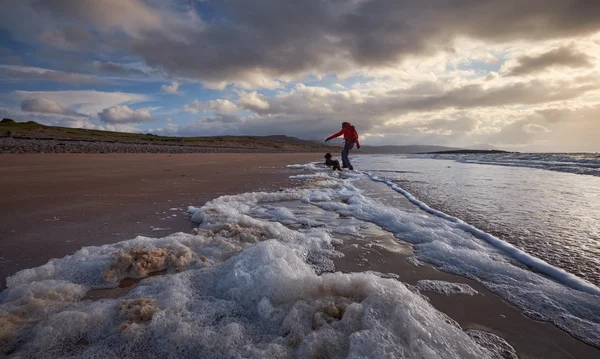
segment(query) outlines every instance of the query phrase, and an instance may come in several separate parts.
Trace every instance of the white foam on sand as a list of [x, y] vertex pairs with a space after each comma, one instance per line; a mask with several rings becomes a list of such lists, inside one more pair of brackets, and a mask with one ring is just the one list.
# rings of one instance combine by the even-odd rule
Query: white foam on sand
[[[344, 202], [336, 201], [334, 196], [329, 197], [318, 194], [306, 197], [305, 200], [328, 211], [334, 211], [343, 215], [350, 215], [358, 219], [374, 223], [393, 233], [400, 239], [413, 244], [416, 259], [433, 264], [442, 270], [477, 280], [491, 290], [521, 308], [525, 314], [535, 319], [549, 321], [585, 342], [600, 347], [600, 296], [594, 285], [552, 266], [545, 264], [556, 277], [548, 277], [514, 265], [513, 251], [505, 251], [505, 246], [497, 246], [489, 241], [489, 235], [479, 235], [477, 230], [461, 221], [456, 221], [442, 213], [404, 211], [398, 208], [387, 206], [373, 198], [364, 196], [358, 187], [361, 180], [375, 179], [368, 174], [357, 171], [344, 173], [339, 180], [325, 173], [318, 174], [319, 177], [328, 177], [339, 182], [337, 196], [345, 198]], [[518, 259], [525, 258], [530, 263], [541, 263], [541, 260], [520, 251], [523, 255]], [[417, 201], [418, 206], [427, 209], [426, 204]], [[382, 196], [390, 196], [386, 192]]]
[[483, 346], [487, 348], [494, 353], [494, 359], [517, 359], [519, 358], [515, 349], [507, 342], [502, 338], [492, 333], [487, 332], [478, 330], [466, 330], [467, 334], [473, 338], [476, 342]]
[[[295, 209], [285, 204], [329, 198], [339, 200], [347, 195], [345, 184], [331, 181], [313, 189], [308, 188], [271, 193], [256, 193], [220, 197], [199, 208], [189, 207], [193, 220], [200, 224], [195, 234], [178, 233], [162, 238], [140, 237], [110, 245], [83, 248], [72, 255], [53, 260], [42, 266], [18, 272], [7, 280], [7, 289], [0, 293], [0, 353], [20, 357], [52, 358], [65, 357], [190, 358], [194, 357], [303, 358], [421, 357], [426, 358], [491, 358], [492, 353], [477, 343], [458, 326], [397, 280], [372, 273], [322, 273], [332, 269], [330, 258], [341, 255], [333, 249], [338, 240], [331, 234], [323, 217], [314, 219], [318, 207]], [[150, 272], [162, 270], [167, 274], [146, 278], [121, 299], [80, 300], [90, 288], [115, 287], [122, 278], [147, 276]], [[349, 226], [341, 232], [358, 235], [357, 220], [348, 219]], [[339, 217], [334, 211], [324, 214], [329, 221]]]
[[431, 292], [443, 295], [466, 295], [471, 296], [479, 294], [477, 291], [467, 284], [461, 283], [455, 283], [437, 280], [421, 280], [417, 282], [416, 287], [421, 291], [427, 292]]
[[560, 268], [553, 266], [542, 260], [531, 255], [496, 237], [443, 212], [433, 209], [423, 202], [417, 199], [410, 193], [391, 181], [383, 179], [371, 174], [368, 174], [372, 180], [385, 183], [391, 188], [397, 192], [403, 195], [410, 201], [425, 211], [432, 214], [450, 221], [456, 223], [458, 227], [478, 238], [484, 240], [505, 252], [522, 263], [527, 265], [540, 272], [550, 276], [570, 287], [596, 295], [600, 296], [600, 288], [573, 274], [567, 272]]

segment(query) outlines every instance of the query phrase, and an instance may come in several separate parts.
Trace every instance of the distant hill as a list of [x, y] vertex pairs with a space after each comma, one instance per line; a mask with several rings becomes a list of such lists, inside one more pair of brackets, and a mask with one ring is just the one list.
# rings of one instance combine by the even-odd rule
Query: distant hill
[[513, 153], [515, 152], [511, 152], [499, 150], [476, 150], [472, 149], [468, 150], [467, 149], [464, 149], [460, 150], [441, 151], [431, 152], [426, 152], [429, 154], [498, 154]]
[[470, 146], [469, 146], [464, 149], [471, 150], [499, 150], [499, 149], [491, 145], [487, 144], [478, 144]]

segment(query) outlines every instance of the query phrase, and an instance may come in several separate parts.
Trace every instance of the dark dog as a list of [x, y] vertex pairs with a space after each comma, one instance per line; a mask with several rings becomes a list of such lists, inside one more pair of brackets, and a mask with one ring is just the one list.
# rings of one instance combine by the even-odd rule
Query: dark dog
[[332, 167], [334, 171], [336, 170], [341, 171], [341, 169], [340, 164], [338, 160], [334, 160], [333, 161], [332, 156], [330, 153], [326, 153], [325, 158], [325, 165], [329, 167]]

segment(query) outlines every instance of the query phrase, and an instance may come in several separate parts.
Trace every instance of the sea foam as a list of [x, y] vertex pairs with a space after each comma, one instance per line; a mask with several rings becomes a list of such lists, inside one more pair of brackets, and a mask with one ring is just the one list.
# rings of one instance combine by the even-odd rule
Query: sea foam
[[[379, 225], [400, 239], [413, 244], [416, 259], [433, 264], [442, 270], [480, 281], [489, 289], [515, 304], [526, 314], [536, 319], [549, 321], [585, 342], [600, 347], [600, 297], [597, 286], [542, 261], [496, 238], [444, 213], [431, 208], [395, 184], [368, 173], [355, 172], [345, 173], [336, 179], [339, 183], [338, 196], [343, 197], [344, 202], [327, 199], [306, 197], [305, 200], [328, 211], [333, 211]], [[360, 189], [361, 182], [367, 180], [384, 183], [404, 196], [424, 211], [409, 211], [386, 205], [374, 198], [365, 196]], [[550, 278], [514, 264], [515, 259], [536, 266], [555, 276]], [[325, 173], [318, 173], [314, 176], [336, 178]], [[391, 193], [381, 192], [381, 197], [389, 197]], [[307, 170], [314, 171], [310, 165]]]
[[[301, 357], [362, 358], [366, 357], [481, 358], [492, 357], [492, 352], [480, 345], [452, 321], [399, 281], [372, 273], [324, 273], [333, 270], [331, 258], [341, 255], [334, 248], [340, 240], [327, 224], [337, 219], [349, 225], [340, 232], [360, 237], [361, 221], [352, 218], [342, 219], [334, 212], [310, 205], [310, 201], [331, 201], [350, 200], [355, 192], [351, 184], [338, 179], [328, 179], [315, 187], [271, 193], [256, 193], [222, 197], [188, 210], [199, 226], [194, 234], [177, 233], [163, 238], [141, 237], [109, 245], [83, 248], [72, 255], [52, 260], [43, 266], [18, 272], [7, 281], [7, 289], [0, 293], [0, 352], [22, 358], [99, 357], [155, 358], [216, 357], [280, 358]], [[145, 279], [124, 296], [116, 299], [82, 300], [85, 293], [94, 288], [115, 287], [122, 278], [144, 277], [157, 269], [166, 273]], [[305, 208], [293, 207], [304, 202]]]
[[391, 181], [380, 178], [372, 174], [368, 174], [372, 180], [385, 183], [391, 188], [404, 196], [410, 201], [425, 211], [432, 214], [457, 224], [458, 228], [470, 233], [477, 238], [482, 239], [505, 252], [522, 263], [527, 265], [542, 273], [546, 274], [572, 288], [600, 296], [600, 288], [574, 275], [554, 266], [519, 249], [510, 244], [463, 221], [438, 210], [433, 209], [423, 202], [419, 200], [410, 193]]

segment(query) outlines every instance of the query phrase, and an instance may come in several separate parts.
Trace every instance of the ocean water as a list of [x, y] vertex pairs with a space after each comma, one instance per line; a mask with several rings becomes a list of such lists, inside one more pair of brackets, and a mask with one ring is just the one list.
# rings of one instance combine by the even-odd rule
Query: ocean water
[[[161, 238], [140, 237], [109, 245], [82, 248], [72, 255], [52, 260], [43, 266], [23, 270], [8, 278], [6, 290], [0, 292], [0, 355], [22, 358], [92, 357], [165, 358], [217, 357], [228, 358], [360, 358], [369, 357], [490, 358], [499, 354], [486, 348], [407, 285], [388, 275], [370, 272], [344, 274], [335, 271], [332, 260], [342, 255], [335, 247], [349, 237], [368, 244], [384, 232], [412, 245], [414, 254], [408, 262], [428, 261], [442, 270], [473, 278], [521, 308], [525, 314], [557, 325], [583, 341], [600, 347], [600, 289], [590, 282], [542, 260], [477, 227], [431, 207], [398, 186], [397, 169], [388, 169], [399, 158], [374, 156], [357, 158], [355, 167], [382, 166], [368, 171], [333, 173], [313, 163], [290, 166], [302, 172], [294, 177], [302, 182], [295, 188], [272, 193], [250, 193], [220, 197], [186, 211], [198, 227], [195, 233], [177, 233]], [[87, 294], [96, 289], [116, 287], [125, 278], [146, 278], [123, 297], [92, 300]], [[424, 281], [418, 286], [441, 293], [478, 295], [472, 288], [443, 282]], [[398, 199], [406, 196], [412, 203], [400, 205]], [[501, 338], [495, 338], [499, 348], [504, 348]], [[544, 275], [529, 270], [524, 264], [533, 267]]]
[[460, 155], [452, 154], [435, 154], [419, 156], [424, 158], [445, 159], [466, 163], [487, 164], [515, 167], [522, 167], [535, 168], [568, 173], [600, 176], [600, 153], [506, 153], [504, 154], [464, 154]]
[[371, 156], [357, 158], [360, 168], [392, 181], [432, 207], [463, 220], [545, 261], [598, 285], [600, 281], [600, 176], [600, 159], [595, 155], [583, 155], [501, 154], [497, 155], [469, 155]]

